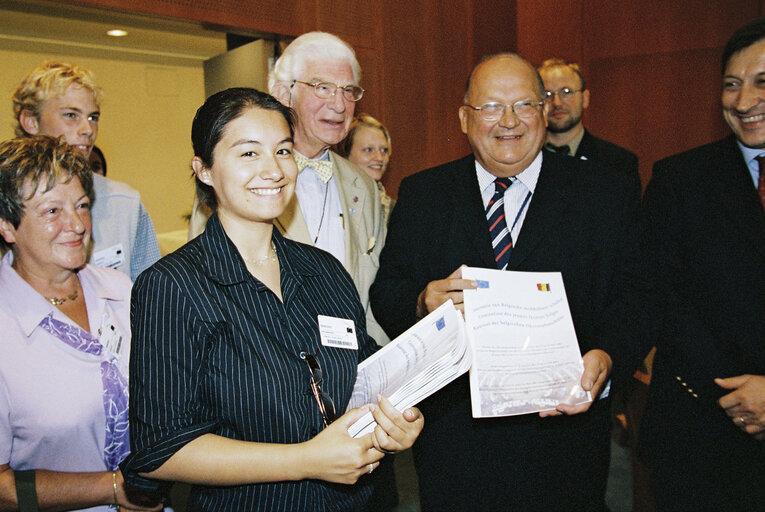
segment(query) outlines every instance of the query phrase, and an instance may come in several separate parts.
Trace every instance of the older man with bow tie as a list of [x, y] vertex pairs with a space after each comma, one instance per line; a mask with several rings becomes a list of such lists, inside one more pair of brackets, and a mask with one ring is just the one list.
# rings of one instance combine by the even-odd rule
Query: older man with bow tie
[[328, 149], [344, 139], [352, 122], [356, 102], [362, 98], [364, 91], [360, 86], [361, 70], [352, 47], [330, 33], [312, 32], [300, 36], [287, 47], [275, 64], [268, 80], [269, 92], [281, 102], [294, 110], [297, 118], [294, 139], [295, 158], [299, 171], [294, 199], [285, 212], [274, 223], [287, 238], [314, 245], [332, 254], [342, 263], [353, 279], [367, 313], [367, 330], [381, 346], [389, 340], [370, 311], [368, 293], [377, 271], [379, 253], [385, 240], [386, 226], [381, 214], [380, 200], [374, 182], [355, 165]]

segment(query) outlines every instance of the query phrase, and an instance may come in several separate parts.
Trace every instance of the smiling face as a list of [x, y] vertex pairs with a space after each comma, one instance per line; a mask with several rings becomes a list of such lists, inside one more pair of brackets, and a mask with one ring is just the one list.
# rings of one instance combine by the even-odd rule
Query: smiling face
[[[41, 180], [37, 189], [32, 197], [24, 202], [21, 218], [17, 229], [7, 220], [0, 221], [0, 231], [7, 243], [12, 244], [14, 255], [14, 267], [33, 272], [37, 275], [51, 275], [62, 270], [74, 270], [84, 266], [87, 258], [87, 248], [91, 233], [90, 202], [78, 178], [74, 177], [67, 183], [59, 183], [45, 193], [46, 180]], [[28, 182], [23, 188], [24, 197], [29, 197], [33, 186]]]
[[[297, 121], [295, 132], [295, 149], [307, 157], [314, 158], [318, 156], [327, 148], [338, 143], [346, 137], [353, 118], [355, 103], [346, 99], [339, 88], [329, 99], [321, 99], [315, 95], [313, 87], [300, 83], [294, 83], [289, 92], [289, 105], [295, 110]], [[352, 69], [349, 63], [343, 60], [330, 60], [328, 61], [308, 61], [302, 71], [296, 78], [305, 82], [327, 82], [343, 86], [355, 84]]]
[[733, 55], [729, 60], [724, 73], [721, 102], [724, 118], [736, 136], [744, 145], [754, 148], [765, 148], [765, 40], [761, 40]]
[[20, 122], [24, 130], [31, 135], [46, 135], [54, 137], [62, 136], [67, 143], [80, 151], [87, 157], [90, 153], [97, 137], [100, 111], [95, 99], [93, 92], [77, 84], [72, 84], [65, 91], [63, 95], [52, 97], [45, 102], [40, 109], [39, 118], [30, 117], [28, 110], [21, 113]]
[[[464, 106], [459, 109], [459, 114], [462, 130], [467, 136], [475, 157], [488, 172], [499, 177], [507, 177], [519, 174], [534, 160], [544, 144], [547, 124], [544, 109], [540, 109], [536, 115], [530, 118], [520, 118], [514, 114], [511, 108], [507, 107], [503, 116], [497, 121], [486, 121], [482, 119], [479, 112]], [[542, 101], [541, 93], [535, 69], [522, 59], [511, 56], [499, 56], [482, 63], [473, 72], [467, 99], [469, 104], [477, 107], [490, 102], [497, 102], [508, 105], [521, 101]]]
[[353, 143], [347, 159], [363, 169], [369, 177], [376, 181], [381, 180], [387, 168], [390, 157], [390, 149], [384, 134], [380, 129], [368, 126], [362, 126], [355, 131], [353, 138]]
[[251, 106], [226, 126], [220, 140], [214, 148], [212, 168], [206, 168], [199, 157], [194, 157], [192, 165], [198, 178], [214, 189], [218, 205], [217, 210], [222, 222], [234, 222], [240, 225], [257, 222], [269, 224], [284, 211], [293, 195], [297, 169], [292, 153], [293, 145], [288, 124], [280, 112]]
[[569, 99], [563, 100], [556, 93], [550, 103], [550, 107], [547, 118], [549, 131], [555, 133], [563, 133], [577, 129], [581, 124], [584, 109], [589, 106], [589, 90], [581, 91], [582, 87], [581, 80], [573, 70], [567, 66], [558, 66], [539, 70], [546, 90], [557, 92], [565, 88], [576, 91]]

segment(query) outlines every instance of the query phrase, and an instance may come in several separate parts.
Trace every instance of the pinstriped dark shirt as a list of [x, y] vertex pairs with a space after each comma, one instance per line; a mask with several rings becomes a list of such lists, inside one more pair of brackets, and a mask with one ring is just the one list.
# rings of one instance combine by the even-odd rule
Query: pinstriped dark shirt
[[[315, 352], [324, 372], [323, 388], [333, 399], [339, 412], [345, 410], [353, 387], [358, 363], [375, 351], [376, 343], [366, 335], [365, 316], [352, 280], [334, 257], [320, 250], [287, 240], [274, 229], [273, 238], [280, 264], [283, 301], [247, 272], [244, 262], [215, 215], [208, 222], [205, 232], [140, 275], [133, 288], [131, 312], [132, 348], [130, 363], [130, 412], [132, 452], [122, 465], [128, 483], [148, 490], [158, 485], [136, 473], [153, 471], [187, 443], [208, 432], [234, 439], [270, 443], [299, 443], [313, 438], [324, 426], [310, 386], [310, 373], [304, 360], [299, 357], [301, 351]], [[188, 510], [211, 511], [334, 511], [362, 509], [371, 492], [371, 478], [365, 476], [353, 487], [311, 480], [228, 487], [193, 487]], [[321, 345], [317, 314], [352, 319], [356, 326], [359, 351], [327, 347]]]

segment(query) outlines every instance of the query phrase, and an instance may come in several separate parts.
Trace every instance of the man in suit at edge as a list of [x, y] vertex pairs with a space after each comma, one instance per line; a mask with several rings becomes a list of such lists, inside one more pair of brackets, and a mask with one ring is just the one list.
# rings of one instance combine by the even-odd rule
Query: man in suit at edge
[[[468, 137], [473, 155], [408, 177], [400, 184], [398, 204], [393, 211], [377, 277], [370, 292], [374, 312], [392, 338], [450, 298], [462, 310], [463, 290], [477, 287], [475, 282], [461, 278], [460, 265], [498, 269], [485, 210], [496, 189], [494, 178], [514, 177], [504, 197], [507, 226], [515, 243], [506, 268], [514, 271], [561, 271], [586, 369], [580, 383], [596, 397], [594, 403], [567, 405], [535, 415], [488, 419], [472, 419], [467, 376], [461, 377], [420, 404], [429, 421], [414, 449], [423, 510], [604, 510], [604, 496], [609, 463], [609, 401], [597, 399], [609, 378], [628, 378], [642, 353], [629, 339], [632, 332], [619, 317], [638, 325], [648, 319], [639, 306], [650, 297], [640, 271], [625, 272], [640, 263], [639, 251], [632, 246], [640, 226], [639, 195], [625, 174], [610, 172], [589, 162], [541, 151], [546, 135], [544, 88], [536, 69], [516, 54], [502, 54], [485, 59], [473, 70], [459, 115], [462, 130]], [[636, 290], [643, 294], [621, 293]]]
[[591, 160], [614, 171], [629, 173], [639, 186], [638, 157], [629, 150], [594, 136], [584, 128], [582, 119], [584, 110], [588, 108], [590, 100], [590, 92], [586, 87], [585, 79], [578, 65], [561, 59], [547, 59], [538, 69], [541, 76], [551, 104], [548, 121], [546, 149], [563, 153], [581, 159]]
[[649, 239], [654, 250], [657, 288], [664, 314], [654, 365], [648, 405], [641, 432], [641, 446], [651, 462], [657, 510], [765, 510], [765, 210], [765, 170], [760, 170], [757, 158], [765, 153], [765, 17], [740, 28], [725, 45], [722, 63], [722, 114], [733, 133], [726, 138], [656, 162], [644, 200], [649, 222]]

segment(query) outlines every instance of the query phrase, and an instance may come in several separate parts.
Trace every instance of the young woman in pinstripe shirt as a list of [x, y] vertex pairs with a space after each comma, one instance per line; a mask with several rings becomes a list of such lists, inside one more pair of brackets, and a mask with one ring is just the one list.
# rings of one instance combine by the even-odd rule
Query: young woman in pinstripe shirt
[[[192, 161], [200, 200], [215, 209], [204, 233], [142, 274], [134, 286], [132, 313], [133, 349], [131, 356], [131, 429], [133, 453], [123, 466], [129, 481], [140, 488], [155, 489], [158, 481], [184, 481], [194, 484], [190, 499], [190, 510], [362, 510], [371, 492], [372, 474], [383, 455], [410, 448], [423, 426], [421, 413], [415, 407], [400, 413], [385, 399], [334, 419], [334, 409], [345, 411], [355, 379], [357, 364], [375, 350], [375, 342], [366, 333], [364, 312], [352, 281], [338, 261], [321, 250], [284, 239], [271, 224], [293, 198], [297, 169], [292, 156], [292, 112], [268, 95], [251, 89], [231, 89], [211, 96], [197, 113], [192, 129], [195, 156]], [[327, 318], [350, 320], [348, 347], [329, 341], [319, 330]], [[373, 434], [355, 440], [349, 436], [346, 428], [370, 409], [379, 425]]]

